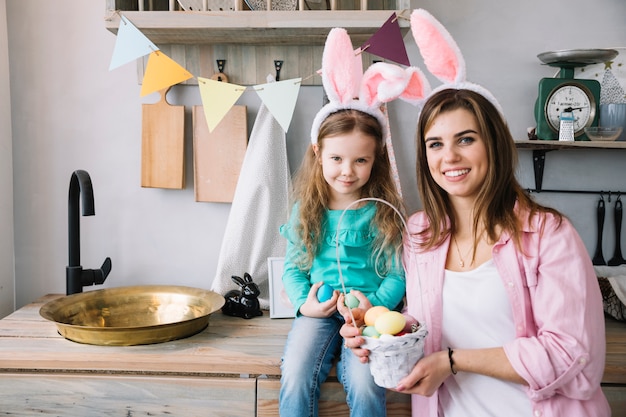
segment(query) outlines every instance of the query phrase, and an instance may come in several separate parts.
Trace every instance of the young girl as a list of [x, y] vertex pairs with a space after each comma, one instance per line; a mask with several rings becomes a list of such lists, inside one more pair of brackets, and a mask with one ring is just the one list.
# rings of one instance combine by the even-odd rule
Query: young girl
[[[383, 305], [393, 310], [401, 303], [405, 290], [404, 275], [399, 257], [403, 232], [401, 220], [389, 206], [368, 201], [356, 204], [346, 211], [337, 230], [339, 218], [350, 204], [364, 197], [379, 197], [401, 209], [402, 203], [391, 174], [390, 164], [383, 138], [383, 127], [375, 117], [360, 110], [344, 109], [331, 114], [321, 123], [317, 140], [308, 150], [294, 183], [295, 204], [288, 223], [281, 228], [281, 234], [288, 239], [283, 276], [284, 287], [295, 309], [296, 315], [284, 352], [279, 405], [281, 416], [317, 416], [320, 389], [337, 357], [337, 377], [344, 386], [352, 416], [386, 416], [385, 391], [374, 383], [368, 365], [363, 364], [343, 346], [338, 332], [344, 321], [337, 311], [338, 293], [341, 288], [338, 270], [336, 246], [339, 246], [340, 263], [346, 288], [360, 291], [371, 305]], [[323, 283], [330, 285], [336, 290], [330, 300], [319, 302], [316, 293]]]

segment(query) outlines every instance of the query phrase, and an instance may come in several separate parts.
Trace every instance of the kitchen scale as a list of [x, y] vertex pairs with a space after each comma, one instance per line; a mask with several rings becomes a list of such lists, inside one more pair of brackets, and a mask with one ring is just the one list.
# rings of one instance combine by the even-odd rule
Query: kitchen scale
[[574, 137], [575, 141], [584, 141], [588, 140], [583, 128], [598, 125], [600, 90], [600, 82], [592, 79], [574, 79], [574, 72], [575, 68], [608, 61], [618, 56], [618, 51], [611, 49], [575, 49], [540, 53], [537, 57], [541, 62], [547, 65], [560, 68], [558, 76], [551, 78], [544, 78], [540, 80], [538, 88], [538, 97], [535, 104], [536, 135], [539, 140], [559, 140], [559, 129], [562, 113], [572, 113], [574, 119], [573, 123]]

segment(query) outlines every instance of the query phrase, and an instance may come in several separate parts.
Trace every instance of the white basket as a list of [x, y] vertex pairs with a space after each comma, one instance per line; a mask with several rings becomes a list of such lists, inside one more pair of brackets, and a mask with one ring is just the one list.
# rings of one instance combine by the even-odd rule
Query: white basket
[[369, 361], [370, 371], [376, 384], [385, 388], [392, 388], [396, 387], [399, 381], [410, 373], [415, 365], [424, 355], [424, 340], [428, 332], [425, 325], [421, 325], [416, 332], [390, 338], [381, 339], [364, 336], [366, 343], [361, 347], [370, 350]]

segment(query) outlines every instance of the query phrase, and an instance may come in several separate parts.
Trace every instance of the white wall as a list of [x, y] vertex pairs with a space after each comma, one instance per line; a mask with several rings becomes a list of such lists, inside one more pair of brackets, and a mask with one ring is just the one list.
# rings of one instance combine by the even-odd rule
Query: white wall
[[[96, 202], [96, 217], [81, 218], [83, 267], [97, 268], [107, 255], [113, 259], [113, 269], [106, 286], [152, 283], [178, 284], [209, 288], [213, 279], [230, 205], [195, 202], [192, 183], [190, 129], [187, 136], [187, 183], [185, 191], [140, 188], [141, 140], [141, 104], [157, 98], [140, 99], [135, 65], [128, 64], [109, 73], [108, 67], [116, 36], [104, 29], [104, 1], [64, 0], [6, 0], [8, 28], [13, 159], [16, 290], [17, 308], [47, 293], [64, 293], [67, 261], [67, 194], [71, 172], [85, 168], [92, 176]], [[427, 8], [446, 25], [459, 44], [468, 64], [468, 78], [489, 88], [501, 102], [516, 138], [525, 139], [526, 127], [534, 125], [533, 111], [538, 79], [553, 75], [556, 70], [541, 65], [535, 55], [548, 50], [626, 46], [626, 3], [622, 0], [574, 0], [509, 2], [498, 0], [469, 0], [461, 1], [419, 0], [413, 6]], [[544, 186], [552, 188], [625, 189], [626, 153], [607, 151], [589, 152], [560, 151], [548, 153]], [[413, 210], [419, 206], [414, 183], [414, 129], [417, 113], [412, 106], [399, 102], [390, 107], [394, 144], [406, 199]], [[287, 141], [292, 168], [296, 167], [307, 144], [310, 121], [322, 102], [321, 87], [302, 87]], [[540, 195], [542, 201], [563, 210], [575, 223], [592, 253], [595, 239], [595, 196]], [[201, 104], [195, 87], [176, 87], [168, 98], [174, 104], [186, 104], [188, 122], [190, 106]], [[521, 156], [520, 179], [529, 187], [534, 187], [530, 152], [524, 151]], [[250, 130], [259, 105], [257, 94], [245, 92], [238, 104], [247, 104]], [[405, 38], [411, 62], [422, 65], [419, 54], [410, 35]], [[612, 251], [612, 235], [606, 232], [606, 251]]]
[[0, 0], [0, 197], [0, 318], [14, 311], [14, 301], [15, 297], [14, 280], [13, 211], [13, 175], [12, 152], [11, 113], [9, 78], [9, 65], [5, 0]]

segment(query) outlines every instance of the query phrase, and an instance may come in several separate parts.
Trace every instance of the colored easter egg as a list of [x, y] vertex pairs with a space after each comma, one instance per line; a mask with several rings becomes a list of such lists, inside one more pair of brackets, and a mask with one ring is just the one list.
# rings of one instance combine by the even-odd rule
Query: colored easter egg
[[364, 336], [377, 338], [381, 335], [380, 334], [376, 329], [374, 326], [367, 326], [363, 329], [362, 334]]
[[370, 308], [365, 312], [364, 319], [365, 323], [367, 326], [371, 326], [375, 325], [375, 321], [380, 315], [389, 311], [388, 307], [382, 306], [375, 306]]
[[317, 292], [317, 297], [319, 302], [321, 303], [329, 300], [332, 298], [334, 290], [331, 286], [325, 283], [319, 287], [319, 288]]
[[375, 328], [381, 335], [384, 334], [394, 335], [402, 331], [405, 325], [406, 321], [405, 317], [400, 312], [394, 311], [388, 311], [378, 316], [378, 317], [375, 321]]
[[417, 331], [419, 327], [419, 323], [417, 319], [416, 319], [412, 316], [408, 314], [404, 313], [405, 321], [405, 325], [402, 331], [402, 332], [407, 333], [412, 333]]
[[358, 299], [352, 293], [348, 293], [345, 297], [345, 304], [348, 308], [352, 309], [358, 307], [360, 303]]

